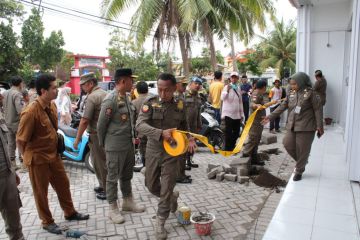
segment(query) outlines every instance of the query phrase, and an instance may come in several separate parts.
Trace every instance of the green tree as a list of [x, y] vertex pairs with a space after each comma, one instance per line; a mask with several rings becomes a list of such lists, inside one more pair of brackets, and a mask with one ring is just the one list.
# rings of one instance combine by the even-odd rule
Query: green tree
[[287, 24], [283, 21], [274, 20], [274, 24], [275, 30], [271, 31], [267, 37], [263, 37], [260, 46], [263, 50], [265, 56], [261, 64], [262, 68], [272, 67], [277, 69], [278, 76], [280, 79], [284, 78], [285, 69], [291, 69], [291, 73], [295, 71], [296, 59], [296, 29], [294, 25], [294, 21], [291, 21]]
[[25, 59], [34, 65], [40, 63], [42, 58], [41, 54], [44, 40], [43, 34], [44, 30], [43, 23], [39, 11], [34, 8], [31, 11], [31, 15], [24, 21], [21, 34], [22, 46], [25, 55]]
[[21, 18], [23, 14], [23, 9], [22, 5], [12, 0], [2, 0], [0, 3], [0, 81], [6, 81], [9, 76], [17, 74], [22, 61], [22, 54], [21, 50], [18, 45], [18, 37], [13, 30], [13, 20], [17, 18]]
[[185, 0], [170, 0], [166, 1], [162, 0], [150, 0], [138, 2], [139, 1], [119, 0], [103, 0], [102, 5], [102, 9], [103, 15], [107, 18], [114, 19], [129, 7], [136, 4], [138, 7], [131, 19], [132, 33], [137, 44], [142, 45], [147, 37], [151, 34], [152, 30], [156, 28], [154, 37], [158, 52], [160, 49], [160, 45], [164, 39], [173, 40], [177, 38], [179, 42], [183, 63], [184, 75], [189, 75], [190, 69], [189, 63], [191, 32], [192, 32], [197, 19], [205, 17], [208, 12], [212, 11], [212, 7], [209, 0]]
[[42, 70], [46, 71], [47, 70], [54, 69], [54, 68], [62, 59], [65, 52], [62, 48], [65, 44], [63, 36], [61, 31], [55, 32], [57, 31], [52, 31], [50, 37], [46, 38], [42, 46], [41, 47], [41, 51], [40, 53], [41, 59], [39, 59], [39, 63]]
[[[203, 48], [200, 57], [196, 57], [191, 59], [191, 66], [192, 74], [197, 74], [204, 75], [209, 72], [213, 71], [213, 69], [214, 69], [212, 65], [210, 49], [206, 48]], [[220, 52], [218, 50], [216, 53], [216, 59], [217, 63], [223, 63], [224, 59]]]
[[108, 50], [111, 61], [108, 65], [110, 70], [113, 71], [117, 69], [117, 68], [126, 67], [132, 68], [135, 74], [139, 76], [139, 80], [155, 80], [159, 72], [159, 68], [154, 62], [154, 55], [150, 53], [146, 53], [144, 49], [135, 44], [134, 40], [130, 37], [125, 37], [123, 33], [118, 30], [116, 30], [111, 34], [112, 36], [109, 44], [110, 46]]
[[263, 70], [260, 65], [261, 59], [262, 61], [261, 55], [262, 57], [261, 52], [251, 49], [247, 49], [246, 52], [246, 54], [244, 54], [242, 59], [239, 61], [237, 61], [237, 66], [240, 73], [245, 73], [250, 72], [254, 75], [260, 76], [262, 74]]
[[60, 62], [57, 64], [56, 69], [56, 77], [64, 81], [69, 81], [70, 79], [71, 70], [74, 65], [74, 60], [73, 53], [71, 52], [64, 51], [64, 53]]
[[21, 49], [17, 46], [18, 39], [15, 33], [12, 28], [11, 24], [6, 25], [1, 22], [0, 25], [0, 80], [3, 81], [7, 80], [9, 76], [17, 74], [18, 70], [21, 66], [22, 58]]
[[0, 20], [3, 19], [4, 19], [11, 23], [15, 17], [20, 17], [24, 14], [23, 7], [22, 5], [17, 2], [13, 0], [1, 0], [0, 3]]

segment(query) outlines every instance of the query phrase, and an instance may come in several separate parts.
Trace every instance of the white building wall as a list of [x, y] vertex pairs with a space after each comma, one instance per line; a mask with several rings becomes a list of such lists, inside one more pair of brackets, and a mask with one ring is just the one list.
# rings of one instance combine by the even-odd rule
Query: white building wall
[[346, 37], [348, 33], [351, 14], [350, 0], [338, 3], [326, 4], [304, 5], [298, 12], [298, 18], [297, 63], [297, 70], [306, 72], [311, 76], [313, 83], [315, 82], [314, 75], [315, 70], [319, 69], [322, 70], [328, 82], [327, 95], [327, 103], [324, 109], [324, 117], [329, 117], [333, 119], [337, 122], [345, 123], [342, 117], [342, 109], [347, 106], [342, 103], [344, 99], [343, 94], [347, 92], [344, 75], [345, 45], [347, 41]]
[[360, 120], [360, 0], [354, 0], [353, 3], [352, 26], [351, 43], [350, 56], [349, 79], [348, 106], [346, 121], [346, 130], [345, 134], [346, 144], [346, 158], [348, 162], [349, 166], [349, 176], [350, 180], [356, 181], [360, 181]]

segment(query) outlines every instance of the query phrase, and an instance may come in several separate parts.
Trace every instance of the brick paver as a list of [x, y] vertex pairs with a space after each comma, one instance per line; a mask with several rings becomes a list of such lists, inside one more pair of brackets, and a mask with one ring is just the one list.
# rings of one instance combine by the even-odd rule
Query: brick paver
[[[217, 217], [214, 223], [211, 236], [203, 237], [197, 236], [193, 225], [183, 226], [178, 224], [175, 214], [171, 214], [166, 224], [166, 228], [169, 232], [168, 239], [253, 239], [255, 221], [262, 209], [256, 228], [255, 239], [261, 239], [280, 199], [282, 193], [272, 193], [272, 190], [257, 186], [251, 181], [245, 184], [235, 182], [208, 180], [206, 174], [207, 163], [215, 164], [228, 163], [237, 156], [225, 158], [218, 154], [211, 154], [206, 148], [200, 148], [193, 160], [201, 166], [186, 173], [192, 175], [193, 183], [175, 186], [180, 192], [180, 202], [189, 206], [193, 212], [211, 212]], [[97, 184], [95, 175], [89, 172], [83, 165], [65, 161], [66, 170], [70, 179], [71, 190], [75, 207], [78, 211], [90, 213], [89, 221], [75, 222], [66, 222], [56, 196], [51, 187], [49, 189], [49, 196], [50, 208], [56, 221], [59, 225], [81, 230], [90, 234], [86, 239], [154, 239], [154, 229], [157, 204], [157, 198], [151, 195], [144, 186], [144, 176], [140, 173], [135, 173], [132, 183], [135, 200], [145, 205], [147, 210], [143, 213], [135, 214], [124, 213], [126, 223], [119, 225], [112, 224], [108, 218], [108, 202], [96, 199], [93, 189]], [[35, 240], [46, 239], [64, 239], [64, 237], [49, 234], [42, 230], [35, 206], [28, 174], [19, 173], [21, 184], [19, 188], [23, 205], [21, 209], [21, 219], [23, 226], [23, 232], [27, 239]], [[270, 160], [265, 166], [275, 175], [288, 179], [292, 171], [294, 163], [289, 158], [283, 149], [281, 142], [282, 135], [280, 133], [278, 143], [265, 146], [260, 146], [260, 150], [271, 147], [278, 147], [284, 152], [278, 155], [271, 155]], [[0, 219], [0, 239], [7, 239], [3, 221]], [[265, 198], [269, 200], [264, 205]], [[98, 238], [90, 235], [98, 235]]]

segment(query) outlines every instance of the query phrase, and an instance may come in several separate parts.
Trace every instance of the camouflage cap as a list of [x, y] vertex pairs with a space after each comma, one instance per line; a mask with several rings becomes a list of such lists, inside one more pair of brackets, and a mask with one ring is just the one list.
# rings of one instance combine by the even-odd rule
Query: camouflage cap
[[97, 79], [97, 78], [94, 72], [91, 72], [81, 75], [80, 80], [80, 85], [84, 84], [89, 81], [93, 79]]

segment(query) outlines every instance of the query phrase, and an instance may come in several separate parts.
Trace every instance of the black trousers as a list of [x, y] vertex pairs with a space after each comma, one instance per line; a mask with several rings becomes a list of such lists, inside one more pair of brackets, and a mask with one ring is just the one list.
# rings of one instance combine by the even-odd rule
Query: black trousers
[[249, 102], [247, 102], [243, 101], [243, 107], [245, 118], [245, 124], [249, 116]]
[[225, 119], [225, 150], [227, 151], [231, 151], [234, 149], [236, 142], [236, 141], [239, 137], [240, 131], [241, 119], [233, 119], [229, 117], [226, 116]]
[[[270, 131], [274, 129], [275, 127], [275, 130], [279, 130], [280, 126], [280, 116], [276, 118], [275, 119], [270, 121]], [[271, 108], [270, 107], [270, 112], [276, 111], [275, 110], [279, 105], [278, 106]]]

